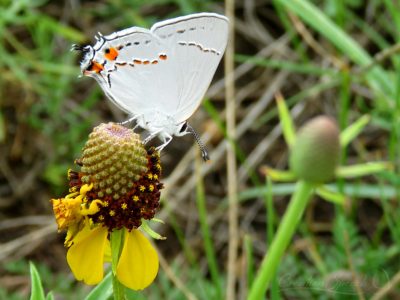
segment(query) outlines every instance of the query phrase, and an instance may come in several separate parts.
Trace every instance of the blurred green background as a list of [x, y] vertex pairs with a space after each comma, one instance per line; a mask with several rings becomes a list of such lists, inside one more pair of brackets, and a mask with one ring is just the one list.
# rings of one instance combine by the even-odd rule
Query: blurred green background
[[[332, 186], [345, 193], [348, 198], [344, 208], [314, 197], [268, 294], [271, 299], [400, 299], [400, 212], [399, 208], [400, 178], [398, 171], [400, 164], [400, 58], [398, 54], [400, 33], [400, 3], [390, 0], [352, 1], [237, 0], [235, 11], [235, 75], [238, 137], [237, 142], [239, 214], [239, 246], [237, 298], [244, 299], [267, 247], [268, 231], [276, 227], [294, 188], [293, 183], [273, 184], [274, 211], [266, 209], [266, 184], [259, 167], [266, 165], [282, 169], [287, 168], [288, 152], [280, 130], [273, 94], [281, 92], [289, 104], [295, 124], [299, 126], [314, 116], [324, 114], [334, 117], [342, 130], [365, 113], [372, 117], [369, 125], [342, 155], [341, 163], [350, 164], [381, 160], [393, 162], [394, 170], [356, 180], [332, 182]], [[68, 191], [66, 173], [76, 159], [92, 128], [102, 122], [122, 121], [128, 118], [110, 103], [92, 78], [79, 78], [79, 54], [70, 51], [71, 44], [92, 44], [97, 31], [107, 34], [131, 26], [149, 27], [157, 21], [194, 12], [208, 11], [224, 13], [224, 1], [147, 0], [71, 1], [20, 0], [12, 1], [0, 0], [0, 299], [27, 299], [30, 288], [28, 260], [35, 262], [43, 279], [46, 291], [53, 290], [58, 299], [83, 299], [90, 288], [75, 281], [66, 265], [62, 234], [58, 234], [49, 200], [63, 195]], [[204, 139], [210, 151], [212, 163], [195, 165], [196, 148], [192, 137], [175, 138], [162, 153], [165, 189], [159, 217], [167, 223], [156, 229], [168, 239], [157, 243], [162, 260], [162, 267], [154, 284], [141, 294], [132, 292], [131, 299], [218, 299], [225, 283], [228, 235], [226, 163], [225, 165], [223, 63], [221, 63], [203, 105], [190, 120], [199, 133], [205, 133]], [[199, 222], [207, 218], [216, 266], [212, 266], [205, 254], [205, 244]], [[203, 176], [207, 214], [199, 217], [199, 195], [196, 191], [196, 173]], [[382, 289], [392, 284], [384, 295]], [[315, 10], [308, 10], [310, 2]]]

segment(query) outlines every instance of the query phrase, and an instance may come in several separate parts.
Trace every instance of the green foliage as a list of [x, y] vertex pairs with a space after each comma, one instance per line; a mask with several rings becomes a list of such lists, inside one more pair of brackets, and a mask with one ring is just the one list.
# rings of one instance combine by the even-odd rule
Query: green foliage
[[98, 284], [85, 298], [85, 300], [105, 300], [109, 299], [112, 295], [113, 292], [112, 287], [112, 274], [110, 271], [104, 278], [101, 283]]
[[[72, 300], [75, 299], [83, 299], [84, 295], [88, 294], [87, 288], [82, 285], [76, 286], [75, 279], [64, 273], [55, 274], [55, 272], [49, 269], [45, 264], [36, 262], [35, 263], [24, 260], [16, 260], [18, 261], [13, 261], [3, 264], [2, 266], [11, 277], [20, 278], [25, 276], [30, 279], [32, 291], [30, 294], [30, 299], [53, 299], [54, 295], [62, 295], [64, 299]], [[27, 299], [27, 295], [23, 295], [19, 292], [12, 292], [8, 291], [2, 287], [0, 287], [0, 299], [20, 300]], [[44, 291], [42, 290], [49, 291], [45, 297], [44, 295]]]
[[30, 263], [31, 283], [31, 295], [30, 299], [33, 300], [44, 300], [45, 298], [41, 280], [40, 276], [35, 267], [33, 263]]
[[[308, 261], [303, 259], [297, 254], [289, 252], [281, 264], [278, 278], [282, 293], [290, 297], [298, 296], [302, 299], [332, 299], [358, 299], [356, 291], [351, 279], [352, 274], [349, 270], [349, 255], [346, 248], [349, 248], [356, 273], [359, 277], [362, 288], [366, 292], [367, 296], [371, 296], [371, 292], [375, 290], [384, 284], [397, 272], [398, 264], [391, 265], [389, 256], [398, 258], [398, 254], [393, 254], [391, 249], [382, 245], [374, 246], [358, 232], [355, 224], [344, 215], [340, 214], [335, 220], [333, 231], [334, 234], [332, 244], [328, 241], [318, 241], [315, 248], [319, 256], [323, 258], [324, 272], [322, 272], [316, 268]], [[306, 248], [304, 255], [309, 257], [310, 253], [310, 248]]]

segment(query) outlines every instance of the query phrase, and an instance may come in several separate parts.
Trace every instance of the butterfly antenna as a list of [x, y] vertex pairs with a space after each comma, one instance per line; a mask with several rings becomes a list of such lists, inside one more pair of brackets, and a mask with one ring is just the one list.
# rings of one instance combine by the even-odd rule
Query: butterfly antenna
[[83, 51], [83, 46], [75, 44], [74, 43], [71, 47], [70, 51]]
[[189, 132], [193, 135], [201, 151], [201, 154], [204, 161], [206, 161], [210, 160], [210, 158], [208, 154], [208, 152], [205, 147], [196, 131], [195, 131], [193, 127], [192, 127], [187, 123], [186, 122], [186, 127]]

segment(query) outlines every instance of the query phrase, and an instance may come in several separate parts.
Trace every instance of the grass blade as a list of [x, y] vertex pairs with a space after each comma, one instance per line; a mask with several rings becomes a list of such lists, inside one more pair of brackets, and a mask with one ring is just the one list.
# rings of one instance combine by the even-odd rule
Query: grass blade
[[43, 289], [40, 275], [32, 262], [30, 262], [30, 266], [31, 286], [31, 295], [30, 299], [33, 300], [44, 300], [45, 298], [44, 291]]
[[[353, 39], [348, 35], [322, 12], [310, 2], [302, 0], [279, 0], [280, 3], [284, 5], [288, 9], [303, 19], [307, 23], [332, 43], [354, 62], [362, 67], [370, 64], [374, 61], [369, 54]], [[386, 95], [390, 96], [394, 95], [394, 88], [386, 73], [380, 67], [373, 67], [367, 75], [367, 79], [370, 85], [382, 96]]]

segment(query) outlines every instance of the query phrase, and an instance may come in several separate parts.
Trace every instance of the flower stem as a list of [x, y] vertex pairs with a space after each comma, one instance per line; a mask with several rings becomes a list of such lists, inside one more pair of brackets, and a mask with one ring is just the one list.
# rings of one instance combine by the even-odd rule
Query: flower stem
[[284, 252], [288, 245], [302, 216], [306, 206], [314, 188], [313, 184], [305, 181], [298, 181], [295, 192], [292, 196], [291, 200], [284, 216], [273, 241], [266, 255], [265, 255], [260, 268], [249, 293], [248, 300], [255, 300], [264, 299], [265, 292], [267, 291], [269, 284], [276, 272], [276, 271]]
[[112, 274], [113, 278], [112, 282], [113, 286], [113, 290], [114, 300], [124, 300], [125, 298], [125, 288], [118, 280], [116, 276], [115, 277], [118, 262], [122, 247], [124, 235], [124, 230], [114, 230], [110, 235], [111, 248], [112, 264]]
[[114, 300], [125, 300], [125, 287], [118, 281], [117, 277], [113, 274], [112, 273], [113, 278], [112, 282], [113, 286], [113, 292]]

